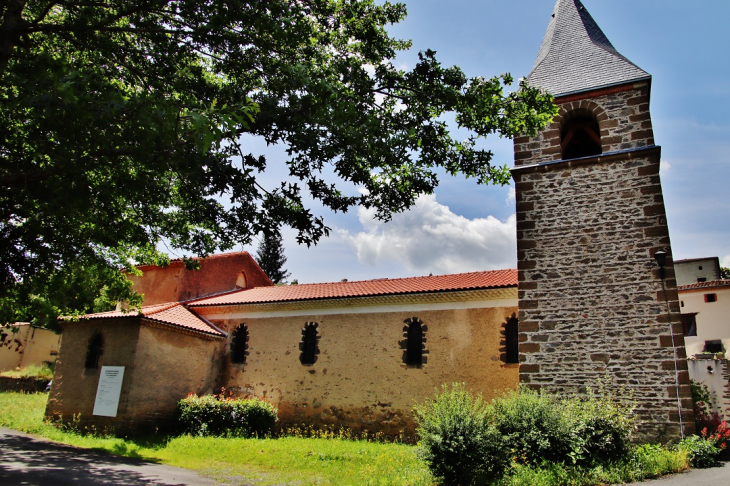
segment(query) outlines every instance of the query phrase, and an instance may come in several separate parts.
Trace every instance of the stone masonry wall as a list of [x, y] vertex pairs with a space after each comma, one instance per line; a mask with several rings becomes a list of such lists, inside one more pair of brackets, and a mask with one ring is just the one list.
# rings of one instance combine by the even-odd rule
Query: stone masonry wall
[[593, 93], [586, 93], [573, 97], [567, 97], [556, 100], [560, 110], [558, 115], [549, 126], [535, 137], [517, 137], [514, 142], [516, 167], [561, 159], [561, 128], [564, 116], [576, 109], [589, 110], [595, 114], [599, 124], [602, 147], [604, 153], [654, 145], [652, 125], [649, 108], [649, 83], [642, 83], [608, 89]]
[[[659, 148], [625, 154], [569, 161], [512, 171], [516, 182], [517, 208], [521, 382], [535, 388], [545, 388], [562, 393], [584, 393], [586, 388], [605, 378], [633, 393], [638, 403], [638, 412], [643, 422], [638, 434], [650, 439], [669, 440], [679, 437], [677, 392], [675, 384], [674, 354], [662, 285], [653, 256], [657, 250], [671, 251], [659, 177]], [[666, 277], [673, 332], [679, 360], [680, 393], [686, 430], [692, 425], [691, 400], [677, 294], [670, 253]]]

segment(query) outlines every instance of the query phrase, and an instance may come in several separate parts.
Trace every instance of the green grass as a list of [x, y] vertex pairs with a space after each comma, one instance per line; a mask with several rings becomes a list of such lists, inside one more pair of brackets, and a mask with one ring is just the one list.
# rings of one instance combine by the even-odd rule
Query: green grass
[[30, 365], [25, 367], [14, 370], [4, 371], [0, 371], [0, 377], [17, 378], [29, 378], [49, 380], [53, 379], [53, 369], [47, 365]]
[[[426, 467], [417, 457], [415, 446], [333, 438], [284, 437], [273, 439], [255, 439], [182, 436], [178, 437], [154, 436], [136, 440], [83, 434], [70, 430], [62, 430], [42, 420], [48, 394], [25, 394], [0, 392], [0, 426], [30, 433], [68, 444], [195, 470], [206, 476], [231, 484], [244, 483], [258, 485], [429, 485], [437, 484]], [[530, 466], [514, 465], [507, 476], [494, 482], [492, 486], [593, 486], [638, 481], [688, 469], [686, 454], [656, 446], [641, 446], [634, 450], [629, 459], [611, 465], [579, 468], [551, 463]]]
[[195, 437], [186, 436], [171, 438], [160, 436], [136, 440], [97, 436], [59, 429], [42, 420], [48, 394], [0, 393], [0, 426], [30, 433], [68, 444], [200, 471], [203, 475], [227, 482], [243, 482], [258, 485], [400, 485], [427, 486], [435, 483], [425, 465], [417, 459], [415, 446], [354, 440], [289, 437], [273, 439], [258, 439]]

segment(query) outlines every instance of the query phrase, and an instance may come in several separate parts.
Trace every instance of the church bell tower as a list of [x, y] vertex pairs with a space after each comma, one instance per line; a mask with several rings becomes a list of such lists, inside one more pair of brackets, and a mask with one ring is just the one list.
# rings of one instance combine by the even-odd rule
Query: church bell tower
[[[644, 439], [670, 441], [694, 430], [692, 403], [667, 222], [659, 174], [661, 148], [655, 144], [649, 107], [651, 76], [618, 52], [579, 0], [558, 0], [528, 82], [553, 94], [560, 113], [551, 124], [535, 136], [515, 138], [515, 168], [511, 171], [516, 184], [519, 286], [520, 382], [531, 387], [564, 394], [581, 394], [603, 382], [617, 392], [634, 395], [641, 424], [638, 432]], [[657, 263], [663, 252], [667, 254], [661, 270]]]

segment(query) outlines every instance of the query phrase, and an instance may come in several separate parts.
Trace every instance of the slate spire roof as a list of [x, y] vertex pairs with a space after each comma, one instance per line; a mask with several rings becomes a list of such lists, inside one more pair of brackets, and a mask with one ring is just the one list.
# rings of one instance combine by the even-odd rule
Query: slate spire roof
[[556, 5], [540, 48], [534, 67], [528, 78], [530, 85], [545, 89], [556, 97], [584, 91], [650, 79], [651, 75], [639, 68], [616, 50], [584, 6], [580, 0], [557, 0]]

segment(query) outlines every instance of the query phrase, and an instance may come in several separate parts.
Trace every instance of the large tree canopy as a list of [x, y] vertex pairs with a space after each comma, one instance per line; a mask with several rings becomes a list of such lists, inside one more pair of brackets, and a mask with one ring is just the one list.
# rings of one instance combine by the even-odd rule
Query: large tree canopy
[[[511, 76], [468, 79], [458, 67], [444, 68], [428, 50], [411, 72], [397, 69], [392, 62], [397, 52], [411, 46], [388, 35], [386, 27], [405, 18], [405, 6], [354, 0], [96, 0], [0, 0], [0, 288], [5, 292], [31, 293], [34, 275], [48, 276], [71, 265], [128, 265], [130, 261], [150, 263], [161, 257], [156, 249], [160, 241], [198, 256], [248, 243], [258, 233], [270, 234], [283, 224], [295, 228], [300, 243], [312, 244], [328, 232], [323, 220], [304, 204], [308, 197], [337, 212], [358, 205], [376, 208], [380, 219], [411, 206], [419, 194], [432, 192], [437, 184], [436, 170], [465, 174], [481, 183], [506, 183], [508, 170], [491, 165], [491, 153], [476, 146], [476, 139], [492, 133], [508, 136], [541, 128], [556, 111], [549, 96], [524, 86], [507, 93]], [[281, 184], [269, 187], [257, 179], [268, 166], [263, 155], [245, 151], [241, 136], [262, 137], [267, 143], [286, 145], [288, 174], [281, 174]], [[445, 115], [473, 133], [465, 142], [450, 138]], [[327, 174], [334, 174], [341, 182], [335, 186]]]

